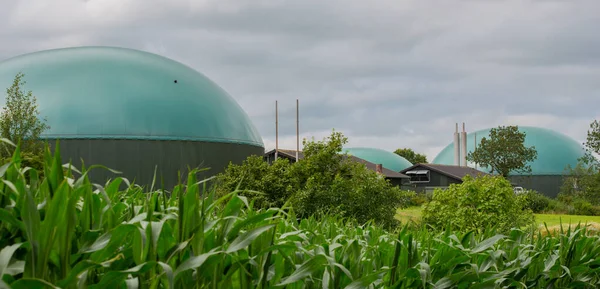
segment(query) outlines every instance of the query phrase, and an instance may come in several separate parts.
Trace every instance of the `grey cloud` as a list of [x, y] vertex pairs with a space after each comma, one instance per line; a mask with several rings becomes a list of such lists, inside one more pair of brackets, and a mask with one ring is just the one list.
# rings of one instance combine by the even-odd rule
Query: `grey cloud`
[[[6, 9], [0, 10], [0, 32], [4, 45], [0, 46], [0, 59], [36, 50], [75, 45], [103, 45], [129, 47], [158, 53], [189, 65], [208, 76], [232, 95], [248, 113], [266, 141], [274, 138], [274, 101], [280, 101], [280, 138], [295, 135], [295, 100], [300, 99], [301, 133], [318, 133], [336, 128], [361, 143], [391, 149], [405, 144], [429, 152], [449, 144], [454, 123], [465, 121], [471, 129], [500, 125], [505, 119], [516, 116], [552, 115], [566, 123], [577, 118], [593, 118], [600, 101], [596, 95], [600, 89], [599, 42], [594, 32], [600, 24], [596, 2], [579, 3], [530, 1], [378, 1], [374, 3], [363, 1], [230, 1], [204, 2], [172, 1], [168, 3], [153, 1], [123, 2], [119, 11], [102, 8], [103, 2], [92, 0], [52, 11], [52, 15], [26, 15], [27, 2], [20, 2], [19, 16], [6, 4], [16, 6], [12, 1], [0, 0]], [[566, 133], [572, 126], [563, 125], [555, 128]], [[76, 13], [74, 17], [65, 22], [64, 13]]]

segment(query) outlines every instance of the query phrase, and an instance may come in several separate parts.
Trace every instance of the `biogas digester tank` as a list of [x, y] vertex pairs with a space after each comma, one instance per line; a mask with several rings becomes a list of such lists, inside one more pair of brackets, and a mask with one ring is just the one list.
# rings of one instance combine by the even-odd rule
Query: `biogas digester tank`
[[[42, 51], [18, 56], [0, 62], [0, 87], [4, 90], [10, 86], [18, 72], [25, 73], [25, 91], [31, 90], [36, 97], [41, 117], [45, 117], [50, 128], [41, 136], [52, 145], [59, 139], [63, 164], [71, 160], [76, 167], [80, 167], [82, 158], [86, 165], [100, 164], [122, 172], [122, 176], [141, 185], [151, 184], [157, 166], [157, 187], [163, 177], [165, 188], [169, 190], [176, 184], [178, 170], [184, 178], [188, 167], [211, 168], [199, 177], [215, 175], [231, 162], [239, 163], [250, 155], [262, 155], [264, 151], [263, 140], [245, 112], [230, 95], [202, 74], [183, 64], [155, 54], [129, 49], [109, 47], [77, 47]], [[91, 174], [92, 181], [104, 183], [107, 179], [119, 176], [104, 170], [94, 170]]]

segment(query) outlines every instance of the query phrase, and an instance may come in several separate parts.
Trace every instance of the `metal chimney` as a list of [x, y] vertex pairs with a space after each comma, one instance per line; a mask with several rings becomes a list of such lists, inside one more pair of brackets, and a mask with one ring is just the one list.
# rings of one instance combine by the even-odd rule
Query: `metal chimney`
[[454, 164], [457, 166], [461, 165], [460, 164], [460, 146], [458, 128], [458, 123], [456, 123], [456, 129], [454, 135]]
[[298, 162], [299, 158], [299, 120], [299, 101], [297, 98], [296, 102], [297, 106], [296, 113], [296, 135], [297, 139], [296, 156], [296, 162]]
[[278, 158], [278, 103], [276, 99], [275, 104], [275, 128], [276, 132], [275, 141], [275, 158], [274, 156], [275, 162]]
[[[474, 147], [473, 151], [475, 151], [477, 148], [477, 135], [475, 131], [474, 134]], [[478, 163], [474, 162], [475, 169], [477, 169], [477, 164]]]
[[467, 165], [467, 134], [465, 128], [465, 124], [463, 121], [463, 130], [461, 134], [461, 155], [462, 163], [461, 165], [466, 167]]

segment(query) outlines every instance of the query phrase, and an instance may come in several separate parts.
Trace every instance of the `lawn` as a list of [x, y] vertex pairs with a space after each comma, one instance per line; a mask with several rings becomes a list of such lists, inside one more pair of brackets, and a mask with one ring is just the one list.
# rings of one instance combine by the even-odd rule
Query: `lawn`
[[[549, 214], [535, 214], [536, 221], [542, 226], [543, 226], [545, 222], [547, 226], [550, 227], [560, 226], [562, 219], [562, 224], [564, 225], [568, 224], [573, 225], [577, 225], [578, 223], [585, 224], [590, 224], [597, 228], [600, 228], [600, 216], [587, 216], [571, 215]], [[404, 223], [412, 220], [416, 221], [420, 219], [421, 215], [421, 207], [411, 207], [404, 209], [398, 209], [396, 214], [396, 218]]]

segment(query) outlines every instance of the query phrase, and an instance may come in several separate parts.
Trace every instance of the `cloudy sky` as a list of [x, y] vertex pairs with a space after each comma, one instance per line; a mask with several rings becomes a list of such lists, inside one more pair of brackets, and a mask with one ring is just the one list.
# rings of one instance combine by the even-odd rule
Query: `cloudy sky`
[[295, 100], [300, 99], [301, 136], [322, 139], [335, 129], [349, 137], [349, 146], [365, 146], [393, 150], [400, 147], [409, 147], [426, 154], [430, 160], [451, 141], [455, 122], [465, 122], [468, 131], [509, 124], [540, 126], [555, 129], [583, 143], [590, 121], [600, 118], [600, 12], [600, 0], [543, 0], [531, 1], [487, 0], [438, 1], [428, 0], [305, 0], [299, 1], [265, 0], [164, 0], [0, 0], [0, 59], [39, 50], [71, 46], [100, 45], [127, 47], [157, 53], [184, 63], [205, 74], [229, 92], [247, 112], [261, 133], [268, 150], [274, 147], [275, 125], [275, 99], [280, 103], [280, 148], [295, 148]]

